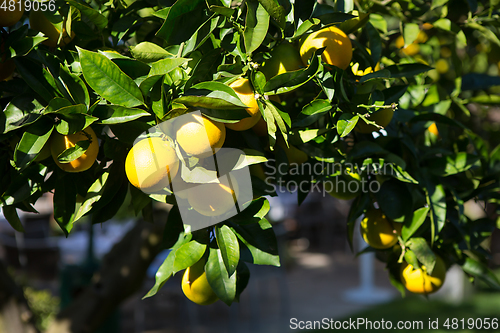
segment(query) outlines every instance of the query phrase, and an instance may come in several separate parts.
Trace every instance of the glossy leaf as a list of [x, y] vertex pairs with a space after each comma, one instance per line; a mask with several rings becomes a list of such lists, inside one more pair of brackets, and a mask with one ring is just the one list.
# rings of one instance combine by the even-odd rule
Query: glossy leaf
[[246, 21], [244, 32], [244, 41], [246, 53], [250, 54], [258, 48], [264, 40], [266, 36], [269, 25], [269, 14], [266, 10], [263, 5], [256, 0], [250, 0], [246, 2], [247, 6], [247, 10]]
[[215, 293], [223, 302], [229, 305], [233, 302], [236, 294], [236, 274], [229, 275], [226, 269], [220, 248], [210, 248], [209, 257], [205, 267], [205, 270], [208, 282]]
[[88, 51], [78, 48], [83, 74], [88, 84], [98, 93], [104, 98], [115, 104], [127, 107], [132, 107], [144, 104], [142, 93], [132, 79], [122, 72], [119, 67], [106, 57], [98, 53]]
[[239, 262], [240, 254], [238, 239], [230, 228], [226, 224], [221, 226], [216, 226], [215, 231], [217, 243], [226, 269], [229, 276], [233, 275]]
[[207, 245], [198, 242], [193, 240], [184, 244], [175, 251], [175, 256], [173, 266], [173, 273], [180, 271], [192, 266], [201, 259], [206, 250]]
[[120, 106], [108, 105], [98, 105], [92, 112], [92, 116], [99, 118], [99, 122], [102, 124], [115, 124], [122, 123], [135, 120], [142, 117], [151, 115], [148, 112], [141, 109], [132, 108], [128, 108]]
[[23, 134], [21, 139], [14, 153], [14, 161], [17, 167], [22, 170], [26, 167], [33, 161], [43, 148], [49, 139], [54, 127], [53, 126], [53, 122], [47, 118], [41, 118], [39, 121], [29, 126]]
[[172, 58], [174, 55], [170, 53], [163, 48], [156, 44], [149, 42], [142, 42], [134, 46], [130, 46], [130, 51], [133, 57], [138, 60], [148, 63], [158, 61], [162, 59], [168, 58]]

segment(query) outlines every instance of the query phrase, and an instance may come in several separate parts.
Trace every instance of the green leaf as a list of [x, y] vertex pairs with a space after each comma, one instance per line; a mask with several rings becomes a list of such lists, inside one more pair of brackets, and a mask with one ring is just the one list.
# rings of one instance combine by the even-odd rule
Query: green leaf
[[269, 25], [269, 14], [266, 10], [263, 5], [255, 0], [250, 0], [246, 2], [247, 6], [247, 11], [245, 27], [243, 37], [244, 35], [244, 41], [246, 53], [249, 55], [259, 47], [265, 39]]
[[500, 46], [500, 41], [496, 34], [490, 29], [475, 22], [470, 22], [465, 24], [468, 27], [476, 30], [485, 38], [498, 46]]
[[474, 276], [480, 279], [484, 282], [489, 286], [497, 290], [500, 290], [500, 282], [496, 276], [486, 265], [475, 260], [469, 257], [468, 256], [463, 264], [462, 268], [465, 272]]
[[180, 247], [175, 252], [175, 256], [173, 266], [173, 273], [180, 271], [192, 266], [200, 260], [203, 256], [206, 250], [207, 246], [206, 244], [202, 244], [194, 240], [193, 240], [185, 244]]
[[408, 249], [405, 253], [404, 255], [405, 261], [415, 269], [416, 269], [420, 268], [420, 264], [418, 261], [418, 259], [414, 252]]
[[208, 97], [224, 99], [225, 100], [232, 103], [235, 106], [242, 107], [246, 108], [247, 106], [241, 101], [236, 93], [233, 89], [226, 85], [222, 83], [213, 81], [215, 82], [205, 82], [199, 83], [191, 87], [191, 89], [185, 94], [189, 94], [192, 91], [205, 91], [210, 92], [206, 96]]
[[85, 105], [80, 105], [78, 106], [72, 106], [67, 108], [68, 113], [60, 114], [60, 122], [56, 123], [55, 127], [58, 133], [63, 135], [74, 134], [80, 131], [89, 126], [94, 122], [99, 119], [90, 115], [78, 113], [75, 112], [78, 108], [85, 109]]
[[249, 224], [256, 223], [262, 220], [266, 216], [270, 209], [270, 205], [268, 200], [264, 197], [260, 197], [260, 198], [253, 200], [247, 208], [235, 216], [231, 218], [231, 222], [232, 221], [238, 224]]
[[390, 71], [392, 79], [393, 78], [408, 77], [412, 77], [421, 73], [426, 72], [432, 69], [432, 67], [422, 64], [418, 63], [415, 63], [411, 64], [406, 64], [392, 65], [385, 68], [385, 69]]
[[39, 36], [38, 35], [34, 37], [26, 36], [21, 39], [15, 40], [12, 44], [9, 49], [11, 58], [18, 57], [23, 57], [32, 51], [34, 47], [43, 42], [43, 41], [48, 39], [47, 37]]
[[[99, 208], [95, 207], [92, 211], [92, 223], [102, 223], [107, 221], [114, 217], [123, 205], [128, 192], [129, 181], [125, 179], [125, 177], [120, 175], [121, 181], [119, 182], [113, 182], [113, 186], [111, 188], [111, 181], [105, 186], [102, 198], [95, 206], [99, 206]], [[125, 170], [123, 164], [121, 164], [121, 170]], [[111, 172], [110, 176], [110, 180], [113, 175]]]
[[188, 89], [194, 84], [204, 81], [212, 81], [212, 74], [216, 73], [219, 65], [223, 56], [220, 48], [217, 48], [210, 51], [203, 55], [203, 56], [191, 73], [191, 77], [186, 84], [185, 88]]
[[318, 54], [323, 51], [316, 51], [313, 59], [310, 64], [307, 68], [281, 74], [277, 75], [267, 82], [264, 89], [266, 94], [279, 94], [291, 91], [303, 85], [312, 79], [321, 69], [320, 63], [318, 59]]
[[178, 236], [184, 231], [184, 227], [178, 206], [175, 204], [169, 212], [165, 226], [162, 243], [162, 247], [167, 249], [172, 247], [178, 239]]
[[428, 161], [428, 165], [431, 172], [436, 175], [445, 177], [466, 171], [476, 164], [479, 160], [479, 156], [468, 154], [464, 152], [459, 153], [440, 157], [434, 157]]
[[276, 21], [279, 27], [283, 30], [285, 29], [285, 22], [286, 24], [285, 15], [285, 11], [284, 7], [279, 4], [279, 1], [275, 0], [258, 0], [259, 2], [265, 9], [270, 16], [272, 18]]
[[133, 80], [121, 71], [119, 67], [106, 57], [100, 54], [82, 49], [77, 47], [79, 55], [83, 74], [88, 84], [100, 95], [112, 103], [127, 107], [132, 107], [144, 104], [142, 93]]
[[83, 104], [88, 108], [90, 105], [90, 99], [88, 91], [86, 86], [82, 79], [78, 76], [72, 73], [62, 64], [60, 64], [59, 79], [63, 84], [72, 100], [73, 104]]
[[16, 148], [14, 155], [14, 161], [17, 167], [22, 170], [32, 162], [41, 151], [49, 139], [54, 127], [51, 119], [43, 117], [41, 119], [27, 128], [23, 134], [21, 139]]
[[29, 86], [44, 100], [47, 102], [56, 96], [56, 91], [49, 83], [44, 75], [44, 70], [40, 63], [34, 61], [27, 57], [17, 57], [14, 59], [16, 66], [18, 72]]
[[226, 269], [229, 276], [233, 275], [239, 262], [240, 254], [238, 239], [230, 228], [226, 224], [221, 226], [216, 226], [215, 228], [216, 240]]
[[144, 299], [155, 295], [161, 288], [170, 278], [173, 274], [174, 266], [175, 254], [178, 249], [183, 245], [190, 241], [192, 237], [192, 233], [186, 234], [181, 232], [176, 240], [169, 254], [156, 273], [155, 278], [155, 283], [154, 285], [143, 298]]
[[320, 24], [322, 22], [317, 18], [312, 18], [310, 19], [305, 21], [300, 24], [300, 25], [294, 33], [292, 40], [295, 40], [299, 38], [312, 28]]
[[80, 157], [85, 153], [88, 148], [90, 144], [90, 140], [83, 140], [77, 142], [74, 147], [71, 147], [66, 149], [62, 152], [59, 154], [57, 158], [60, 163], [69, 163], [75, 160]]
[[148, 76], [160, 75], [164, 75], [169, 73], [173, 70], [188, 62], [191, 59], [183, 58], [168, 58], [170, 59], [165, 59], [159, 60], [151, 64], [151, 70]]
[[403, 36], [405, 44], [404, 46], [406, 47], [411, 44], [415, 41], [420, 31], [418, 24], [414, 23], [405, 23], [403, 27]]
[[293, 120], [291, 128], [305, 127], [311, 125], [325, 115], [329, 111], [332, 109], [332, 105], [331, 105], [329, 100], [317, 99], [304, 106], [301, 112], [296, 119]]
[[186, 43], [184, 48], [182, 52], [182, 57], [196, 50], [209, 38], [222, 20], [222, 18], [215, 14], [214, 14], [200, 26], [188, 40]]
[[87, 193], [76, 213], [73, 219], [73, 223], [77, 221], [86, 214], [92, 209], [94, 203], [98, 201], [101, 197], [106, 183], [109, 175], [109, 171], [104, 171], [92, 184], [87, 191]]
[[229, 275], [226, 269], [220, 249], [210, 248], [209, 257], [205, 267], [207, 279], [211, 287], [217, 296], [225, 303], [229, 306], [233, 302], [236, 294], [236, 274]]
[[340, 136], [340, 137], [344, 137], [351, 133], [351, 132], [354, 128], [359, 120], [359, 116], [348, 113], [343, 113], [339, 119], [337, 123], [337, 131]]
[[1, 212], [2, 212], [4, 217], [15, 230], [20, 232], [24, 232], [24, 228], [17, 213], [16, 207], [12, 206], [4, 206], [1, 208]]
[[133, 108], [128, 108], [120, 106], [110, 105], [97, 105], [92, 112], [92, 116], [99, 118], [99, 123], [104, 124], [115, 124], [127, 122], [132, 121], [141, 117], [150, 116], [148, 112], [141, 109]]
[[88, 17], [90, 21], [96, 25], [99, 29], [100, 30], [104, 29], [108, 24], [108, 22], [107, 18], [97, 11], [92, 8], [81, 3], [70, 0], [67, 0], [67, 2], [76, 8], [80, 10], [81, 13]]
[[406, 184], [395, 179], [391, 179], [384, 182], [381, 186], [379, 191], [375, 193], [376, 198], [381, 210], [383, 211], [388, 218], [394, 220], [410, 213], [409, 210], [412, 206], [412, 199], [410, 191], [408, 189]]
[[430, 207], [431, 211], [432, 231], [432, 239], [441, 231], [444, 226], [446, 222], [446, 211], [447, 207], [446, 200], [446, 194], [443, 185], [428, 185], [428, 203]]
[[428, 274], [432, 274], [436, 261], [436, 256], [429, 246], [427, 242], [424, 238], [418, 237], [414, 237], [407, 242], [407, 246], [412, 250], [420, 262], [426, 267]]
[[225, 16], [229, 18], [233, 15], [236, 10], [231, 8], [224, 7], [222, 6], [210, 5], [209, 10], [215, 13]]
[[371, 58], [373, 62], [373, 64], [377, 64], [380, 60], [382, 55], [382, 39], [379, 32], [377, 30], [370, 22], [368, 22], [365, 29], [366, 33], [367, 33], [370, 45], [371, 54]]
[[469, 99], [468, 100], [469, 102], [473, 102], [483, 104], [500, 104], [500, 96], [498, 95], [479, 95], [481, 96], [476, 96]]
[[76, 206], [76, 195], [77, 195], [75, 183], [73, 181], [69, 181], [69, 177], [65, 176], [57, 182], [55, 187], [53, 200], [54, 212], [54, 218], [60, 227], [67, 237], [73, 226], [72, 222], [74, 218]]
[[134, 46], [130, 46], [130, 51], [133, 57], [138, 60], [144, 62], [148, 63], [157, 61], [163, 59], [168, 58], [172, 58], [175, 56], [156, 44], [149, 42], [142, 42]]
[[241, 258], [243, 260], [254, 264], [280, 266], [276, 237], [270, 223], [264, 218], [263, 218], [257, 223], [242, 225], [231, 224], [231, 228], [241, 242], [243, 246], [240, 246]]
[[[178, 0], [173, 4], [168, 11], [166, 10], [167, 15], [163, 24], [156, 34], [157, 36], [166, 40], [171, 45], [180, 43], [180, 39], [185, 40], [189, 38], [189, 37], [184, 38], [185, 34], [191, 35], [190, 31], [185, 31], [189, 22], [189, 28], [198, 27], [200, 12], [198, 7], [205, 8], [203, 0]], [[160, 14], [164, 17], [164, 12]], [[181, 36], [175, 36], [176, 34]]]
[[415, 211], [411, 220], [407, 220], [403, 226], [402, 229], [402, 236], [403, 240], [407, 241], [418, 229], [425, 221], [427, 216], [430, 209], [427, 207], [423, 207], [421, 208], [420, 208]]

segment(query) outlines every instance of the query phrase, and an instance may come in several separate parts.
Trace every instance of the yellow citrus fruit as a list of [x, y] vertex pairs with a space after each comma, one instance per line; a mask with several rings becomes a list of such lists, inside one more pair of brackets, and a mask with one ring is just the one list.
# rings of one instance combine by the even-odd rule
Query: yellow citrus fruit
[[214, 303], [219, 299], [212, 289], [209, 284], [204, 269], [204, 262], [205, 261], [201, 260], [192, 266], [187, 268], [184, 273], [182, 279], [181, 287], [183, 292], [188, 299], [197, 304], [202, 305], [208, 305]]
[[227, 128], [237, 131], [243, 131], [251, 128], [258, 122], [261, 117], [260, 109], [254, 96], [254, 92], [249, 80], [244, 78], [240, 78], [233, 82], [229, 85], [236, 93], [242, 102], [247, 106], [246, 111], [251, 117], [244, 118], [239, 121], [235, 123], [229, 123], [225, 124]]
[[4, 61], [5, 57], [3, 57], [3, 59], [1, 63], [0, 64], [0, 81], [5, 81], [9, 80], [12, 76], [15, 70], [15, 64], [12, 58], [6, 61]]
[[395, 45], [397, 48], [401, 49], [401, 52], [409, 56], [413, 56], [420, 52], [420, 48], [419, 43], [425, 43], [428, 39], [428, 37], [426, 33], [422, 31], [421, 30], [417, 36], [417, 37], [413, 43], [405, 47], [404, 48], [405, 42], [403, 36], [399, 36], [396, 40]]
[[361, 193], [362, 187], [361, 181], [361, 177], [358, 173], [354, 172], [349, 172], [346, 174], [343, 173], [340, 175], [332, 177], [327, 180], [328, 183], [323, 184], [326, 191], [332, 196], [338, 199], [346, 200], [350, 200], [355, 198]]
[[271, 57], [265, 60], [260, 69], [265, 75], [268, 81], [275, 76], [284, 73], [301, 69], [303, 66], [301, 58], [299, 53], [297, 49], [291, 44], [284, 42], [274, 48], [270, 53]]
[[438, 136], [439, 134], [438, 128], [437, 127], [435, 123], [432, 123], [428, 128], [427, 130], [434, 135]]
[[252, 129], [257, 136], [263, 137], [268, 135], [267, 123], [266, 122], [262, 117], [260, 117], [257, 123], [252, 128]]
[[308, 61], [315, 51], [321, 48], [326, 47], [322, 55], [322, 60], [327, 63], [343, 69], [346, 69], [350, 63], [352, 58], [352, 44], [348, 37], [343, 31], [336, 27], [330, 26], [312, 33], [304, 40], [300, 48], [300, 55], [304, 64], [307, 65]]
[[60, 42], [58, 43], [61, 33], [61, 32], [45, 15], [42, 11], [31, 11], [30, 14], [29, 20], [31, 28], [43, 33], [49, 38], [42, 43], [50, 47], [64, 46], [72, 41], [75, 36], [74, 32], [72, 31], [70, 36], [66, 31], [65, 25], [66, 23], [66, 19], [63, 20], [62, 38]]
[[380, 209], [369, 209], [361, 222], [360, 229], [362, 235], [365, 241], [372, 247], [376, 249], [386, 249], [395, 245], [398, 240], [398, 232], [392, 222], [384, 215]]
[[[188, 201], [195, 211], [205, 216], [218, 216], [224, 214], [234, 207], [236, 202], [239, 191], [238, 185], [236, 179], [227, 175], [228, 176], [219, 178], [220, 183], [205, 183], [189, 189], [187, 196]], [[227, 179], [230, 177], [231, 182]]]
[[435, 67], [438, 72], [438, 73], [442, 74], [447, 73], [449, 69], [449, 65], [447, 61], [444, 59], [438, 59], [436, 62]]
[[0, 9], [0, 27], [9, 27], [17, 23], [21, 18], [24, 12], [24, 0], [14, 0], [15, 4], [11, 5], [10, 1], [6, 1]]
[[[391, 108], [383, 108], [371, 114], [368, 120], [373, 121], [380, 126], [385, 127], [389, 124], [392, 119], [394, 112]], [[370, 133], [374, 131], [378, 131], [377, 127], [373, 125], [365, 123], [365, 120], [359, 119], [354, 129], [356, 131], [360, 133], [364, 133], [366, 134]]]
[[306, 153], [289, 143], [287, 148], [287, 146], [284, 140], [281, 136], [278, 136], [276, 143], [285, 151], [289, 164], [295, 164], [299, 165], [306, 162], [308, 160], [308, 156]]
[[210, 156], [217, 152], [221, 148], [224, 143], [226, 135], [226, 130], [223, 124], [209, 119], [204, 116], [202, 116], [195, 114], [187, 114], [179, 118], [174, 124], [174, 130], [178, 144], [183, 148], [186, 153], [201, 158]]
[[[50, 142], [50, 147], [52, 156], [56, 164], [63, 170], [67, 172], [81, 172], [89, 169], [94, 163], [97, 157], [99, 150], [99, 145], [97, 137], [94, 131], [89, 126], [83, 130], [74, 134], [66, 135], [62, 135], [58, 133], [54, 133], [51, 137]], [[76, 159], [68, 163], [60, 163], [58, 160], [58, 156], [66, 149], [76, 146], [76, 142], [90, 140], [90, 144], [85, 153]]]
[[151, 193], [162, 189], [169, 186], [171, 179], [176, 175], [179, 166], [179, 162], [175, 151], [167, 141], [159, 137], [150, 137], [141, 140], [136, 143], [128, 153], [125, 164], [125, 168], [126, 174], [131, 184], [136, 187], [147, 193]]
[[407, 263], [402, 264], [400, 272], [401, 281], [408, 291], [418, 294], [430, 294], [439, 290], [445, 281], [446, 273], [446, 266], [443, 260], [438, 256], [436, 256], [436, 262], [432, 274], [429, 274], [426, 267], [422, 265], [417, 269]]

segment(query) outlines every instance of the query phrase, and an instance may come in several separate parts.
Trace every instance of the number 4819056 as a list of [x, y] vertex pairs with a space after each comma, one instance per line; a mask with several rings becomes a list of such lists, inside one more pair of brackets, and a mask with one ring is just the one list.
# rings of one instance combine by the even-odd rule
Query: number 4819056
[[11, 11], [11, 12], [16, 11], [21, 11], [24, 5], [24, 9], [28, 11], [47, 11], [54, 12], [56, 9], [55, 0], [44, 1], [32, 0], [22, 0], [18, 1], [12, 0], [0, 0], [1, 4], [0, 9], [6, 12]]

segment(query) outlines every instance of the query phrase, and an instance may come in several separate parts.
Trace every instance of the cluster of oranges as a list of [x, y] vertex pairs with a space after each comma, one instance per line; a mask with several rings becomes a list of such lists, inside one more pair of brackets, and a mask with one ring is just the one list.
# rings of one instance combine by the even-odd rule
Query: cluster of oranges
[[[385, 214], [380, 209], [372, 208], [366, 212], [365, 216], [361, 222], [360, 229], [363, 239], [373, 248], [380, 250], [392, 248], [398, 243], [399, 236], [401, 235], [402, 223], [396, 223], [387, 218]], [[430, 294], [439, 290], [444, 282], [446, 274], [446, 266], [444, 262], [440, 257], [436, 255], [436, 262], [433, 270], [429, 273], [426, 266], [422, 264], [419, 268], [415, 268], [406, 262], [401, 265], [400, 272], [400, 279], [404, 286], [411, 292], [418, 294]]]

